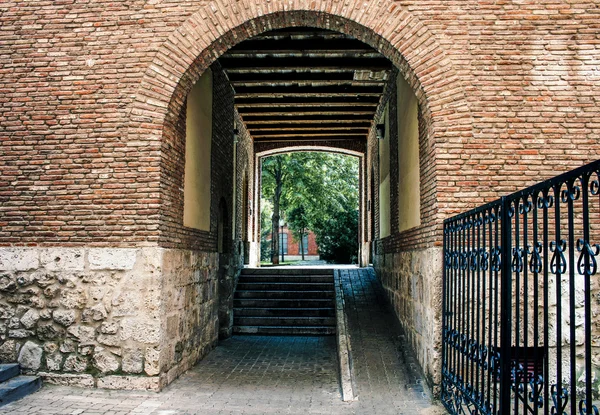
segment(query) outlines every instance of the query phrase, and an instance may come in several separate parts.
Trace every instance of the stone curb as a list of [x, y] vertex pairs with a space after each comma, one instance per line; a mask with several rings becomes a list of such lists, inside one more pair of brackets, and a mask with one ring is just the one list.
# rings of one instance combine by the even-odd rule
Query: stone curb
[[342, 282], [339, 270], [334, 269], [334, 281], [336, 301], [337, 346], [342, 400], [346, 402], [359, 400], [355, 393], [351, 346], [349, 334], [347, 330], [347, 319], [345, 311], [345, 305]]

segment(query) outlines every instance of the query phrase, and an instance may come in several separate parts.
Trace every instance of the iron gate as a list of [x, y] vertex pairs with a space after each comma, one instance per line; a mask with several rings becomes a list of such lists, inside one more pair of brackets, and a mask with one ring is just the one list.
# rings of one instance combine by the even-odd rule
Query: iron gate
[[443, 294], [442, 402], [452, 414], [542, 414], [547, 415], [570, 414], [599, 414], [597, 401], [600, 391], [600, 281], [595, 278], [600, 247], [600, 160], [444, 221], [444, 261]]

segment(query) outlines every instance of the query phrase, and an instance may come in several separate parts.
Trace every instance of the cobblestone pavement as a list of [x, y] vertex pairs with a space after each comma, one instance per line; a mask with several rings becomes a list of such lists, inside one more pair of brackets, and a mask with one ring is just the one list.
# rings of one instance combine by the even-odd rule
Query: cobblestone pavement
[[333, 415], [342, 414], [378, 415], [387, 414], [440, 414], [445, 412], [430, 404], [431, 399], [423, 388], [414, 368], [415, 361], [402, 347], [398, 337], [390, 328], [396, 320], [382, 307], [381, 288], [369, 270], [345, 269], [342, 275], [348, 311], [348, 316], [359, 400], [347, 403], [342, 402], [339, 389], [335, 337], [283, 337], [237, 336], [223, 342], [202, 361], [160, 393], [123, 391], [114, 391], [46, 385], [38, 392], [0, 409], [0, 414], [49, 414], [173, 415], [196, 414], [200, 415], [321, 414]]

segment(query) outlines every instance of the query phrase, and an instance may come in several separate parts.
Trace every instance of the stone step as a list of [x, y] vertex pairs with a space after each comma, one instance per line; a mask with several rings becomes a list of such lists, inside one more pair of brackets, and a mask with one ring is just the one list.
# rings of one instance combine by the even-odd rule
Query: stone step
[[308, 298], [301, 299], [295, 298], [282, 299], [272, 298], [262, 298], [234, 298], [234, 307], [239, 308], [253, 308], [251, 307], [267, 308], [334, 308], [335, 304], [333, 298], [316, 298], [312, 299]]
[[334, 298], [334, 291], [303, 291], [299, 290], [295, 291], [267, 290], [241, 290], [237, 289], [235, 293], [235, 298], [252, 298], [259, 299], [257, 298], [282, 299], [294, 299], [298, 300], [305, 299], [323, 299]]
[[272, 316], [268, 317], [260, 316], [236, 316], [234, 312], [234, 326], [336, 326], [336, 321], [335, 317], [310, 317], [288, 316]]
[[261, 282], [278, 282], [301, 283], [333, 283], [333, 275], [290, 275], [262, 274], [258, 274], [256, 275], [241, 275], [239, 279], [238, 283]]
[[40, 389], [42, 384], [41, 378], [37, 376], [17, 376], [6, 381], [0, 384], [0, 406], [2, 406], [19, 399]]
[[263, 267], [261, 268], [245, 268], [241, 270], [241, 275], [267, 275], [271, 274], [282, 275], [333, 275], [333, 269], [313, 268], [279, 268]]
[[0, 382], [4, 382], [19, 375], [20, 373], [20, 365], [17, 363], [11, 363], [7, 364], [0, 364]]
[[334, 327], [322, 326], [304, 326], [300, 327], [288, 326], [233, 326], [233, 334], [249, 334], [272, 335], [334, 335], [336, 330], [335, 325]]
[[240, 317], [244, 316], [260, 317], [292, 317], [296, 316], [303, 317], [335, 317], [335, 309], [331, 307], [323, 308], [302, 308], [298, 307], [288, 308], [274, 308], [252, 307], [247, 308], [234, 308], [234, 316]]
[[271, 282], [267, 283], [261, 282], [253, 282], [249, 283], [238, 283], [237, 289], [241, 291], [274, 291], [278, 290], [285, 291], [315, 291], [319, 290], [326, 291], [334, 291], [334, 286], [333, 282], [329, 283], [315, 283], [311, 282], [305, 283], [279, 282]]
[[234, 298], [234, 320], [233, 332], [237, 334], [286, 335], [328, 335], [335, 334], [335, 290], [332, 270], [314, 269], [270, 269], [244, 269], [239, 279]]

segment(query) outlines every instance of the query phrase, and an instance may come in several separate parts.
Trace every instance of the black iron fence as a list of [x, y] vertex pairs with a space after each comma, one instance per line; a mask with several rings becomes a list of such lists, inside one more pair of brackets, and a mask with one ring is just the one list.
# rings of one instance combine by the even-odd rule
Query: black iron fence
[[597, 401], [600, 397], [600, 282], [596, 276], [600, 245], [600, 160], [444, 221], [444, 236], [442, 387], [441, 398], [446, 408], [453, 414], [535, 414], [554, 415], [599, 414]]

